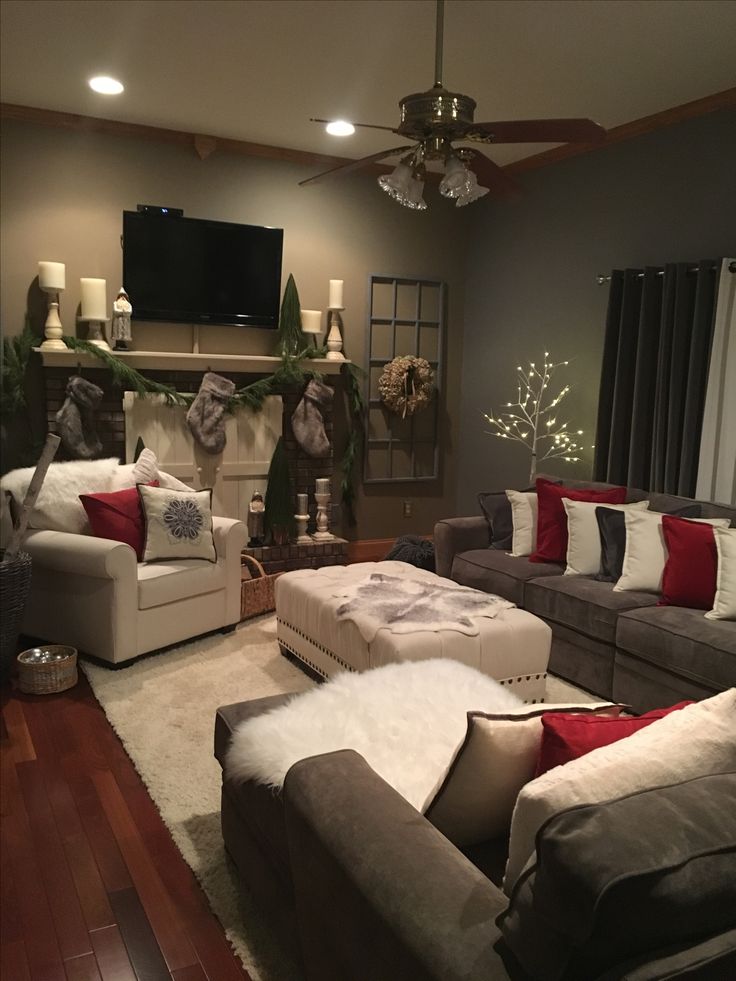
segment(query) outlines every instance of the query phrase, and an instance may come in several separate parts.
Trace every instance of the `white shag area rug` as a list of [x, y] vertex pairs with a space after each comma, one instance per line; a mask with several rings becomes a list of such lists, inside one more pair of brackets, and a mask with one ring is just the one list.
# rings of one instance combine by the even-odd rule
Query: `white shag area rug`
[[[213, 755], [214, 714], [220, 706], [286, 692], [307, 691], [315, 683], [280, 653], [276, 638], [276, 620], [272, 614], [242, 623], [231, 635], [216, 634], [165, 651], [115, 671], [83, 661], [81, 665], [98, 700], [140, 774], [184, 858], [200, 882], [233, 947], [254, 981], [300, 981], [301, 976], [294, 964], [282, 953], [254, 903], [238, 888], [236, 876], [227, 862], [222, 842], [219, 819], [221, 770]], [[595, 701], [590, 695], [558, 679], [548, 678], [546, 702]]]

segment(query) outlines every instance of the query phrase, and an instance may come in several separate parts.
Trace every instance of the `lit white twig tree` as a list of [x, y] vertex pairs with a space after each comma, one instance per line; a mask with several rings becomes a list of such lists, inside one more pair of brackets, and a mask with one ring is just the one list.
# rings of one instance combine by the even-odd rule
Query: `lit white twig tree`
[[534, 362], [530, 362], [528, 371], [517, 365], [517, 403], [507, 402], [504, 412], [482, 415], [493, 428], [488, 434], [501, 439], [516, 440], [531, 450], [530, 481], [534, 481], [538, 462], [548, 459], [561, 458], [569, 462], [577, 462], [580, 458], [576, 455], [582, 448], [575, 439], [583, 434], [583, 430], [569, 431], [569, 421], [558, 423], [556, 416], [557, 408], [570, 391], [571, 385], [564, 385], [552, 399], [547, 401], [555, 369], [568, 365], [568, 361], [553, 363], [549, 358], [549, 352], [545, 352], [543, 368], [539, 369]]

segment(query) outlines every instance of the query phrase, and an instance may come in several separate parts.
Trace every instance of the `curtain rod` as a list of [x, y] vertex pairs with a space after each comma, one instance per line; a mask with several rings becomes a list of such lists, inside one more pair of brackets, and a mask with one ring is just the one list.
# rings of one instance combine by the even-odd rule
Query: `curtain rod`
[[[609, 275], [598, 274], [595, 278], [596, 285], [603, 285], [611, 281], [611, 276]], [[736, 273], [736, 260], [729, 263], [728, 269], [732, 273]], [[694, 266], [692, 267], [688, 267], [686, 271], [689, 273], [697, 272], [699, 267]], [[710, 271], [714, 271], [718, 269], [720, 265], [716, 264], [709, 267]], [[656, 275], [660, 276], [664, 276], [664, 270], [661, 269], [657, 271]], [[643, 272], [639, 272], [636, 278], [643, 278], [645, 274]]]

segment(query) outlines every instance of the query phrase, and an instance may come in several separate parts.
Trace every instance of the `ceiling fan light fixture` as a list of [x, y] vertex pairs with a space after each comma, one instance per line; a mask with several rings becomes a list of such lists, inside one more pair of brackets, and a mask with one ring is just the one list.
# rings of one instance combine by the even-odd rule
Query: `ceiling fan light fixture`
[[424, 184], [423, 180], [416, 178], [412, 178], [404, 199], [398, 199], [402, 205], [414, 210], [427, 210], [427, 205], [423, 198]]
[[468, 190], [457, 197], [456, 202], [456, 207], [463, 207], [481, 198], [489, 193], [489, 189], [477, 183], [477, 178], [473, 175], [475, 179], [472, 186]]
[[469, 192], [473, 186], [470, 172], [464, 163], [455, 155], [448, 157], [445, 166], [445, 175], [440, 183], [440, 193], [444, 196], [453, 199]]
[[337, 120], [327, 123], [325, 129], [328, 134], [335, 136], [343, 137], [353, 135], [355, 131], [355, 128], [353, 124], [344, 120]]
[[392, 197], [399, 200], [408, 196], [409, 184], [412, 179], [412, 170], [408, 164], [401, 162], [394, 169], [391, 174], [386, 175], [382, 175], [377, 179], [378, 185]]

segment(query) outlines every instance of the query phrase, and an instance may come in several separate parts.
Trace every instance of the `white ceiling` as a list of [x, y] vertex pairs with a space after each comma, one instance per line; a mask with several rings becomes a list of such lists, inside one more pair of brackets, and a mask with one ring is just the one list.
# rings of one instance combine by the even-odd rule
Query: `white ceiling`
[[[4, 102], [104, 117], [354, 158], [403, 142], [390, 133], [364, 131], [344, 140], [331, 137], [309, 119], [311, 115], [396, 126], [398, 98], [433, 85], [435, 0], [1, 0], [1, 93]], [[736, 0], [447, 0], [445, 14], [444, 85], [477, 99], [476, 121], [587, 115], [608, 128], [736, 86]], [[103, 73], [122, 79], [126, 93], [116, 97], [97, 96], [86, 87], [87, 77]], [[501, 165], [544, 149], [549, 145], [495, 146], [489, 154]]]

